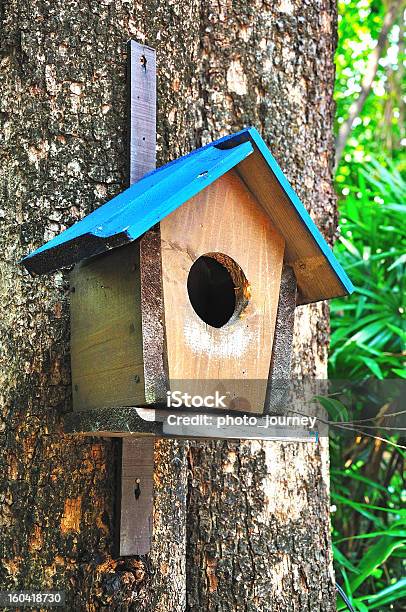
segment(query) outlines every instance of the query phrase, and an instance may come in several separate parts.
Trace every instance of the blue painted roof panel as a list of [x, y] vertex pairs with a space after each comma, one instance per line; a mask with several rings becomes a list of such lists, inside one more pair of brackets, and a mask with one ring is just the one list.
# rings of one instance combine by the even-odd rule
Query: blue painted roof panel
[[353, 285], [337, 260], [261, 137], [255, 128], [247, 128], [239, 132], [217, 140], [148, 174], [132, 186], [24, 258], [22, 262], [29, 271], [36, 273], [50, 272], [60, 268], [69, 266], [81, 260], [137, 239], [150, 228], [228, 171], [237, 166], [255, 151], [259, 152], [269, 169], [274, 175], [293, 208], [292, 213], [298, 216], [344, 290], [337, 294], [352, 293]]
[[[166, 165], [148, 174], [139, 181], [21, 260], [25, 267], [33, 272], [39, 273], [50, 272], [73, 264], [85, 258], [136, 239], [173, 211], [236, 165], [254, 151], [250, 142], [245, 142], [234, 148], [224, 150], [210, 146], [188, 155]], [[88, 247], [89, 243], [91, 247], [90, 253]]]
[[253, 141], [275, 175], [279, 183], [300, 217], [302, 221], [313, 237], [315, 241], [335, 272], [347, 293], [351, 294], [354, 290], [354, 286], [333, 253], [333, 252], [323, 237], [296, 193], [290, 184], [286, 177], [258, 132], [255, 128], [249, 128], [248, 131]]

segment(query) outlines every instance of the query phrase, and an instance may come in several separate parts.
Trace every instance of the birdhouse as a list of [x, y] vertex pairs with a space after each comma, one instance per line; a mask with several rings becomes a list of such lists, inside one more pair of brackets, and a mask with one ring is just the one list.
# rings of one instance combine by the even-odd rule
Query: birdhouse
[[[290, 343], [293, 332], [293, 311], [295, 306], [345, 295], [352, 291], [351, 283], [257, 131], [250, 128], [211, 143], [148, 174], [132, 186], [23, 259], [24, 266], [32, 273], [41, 274], [73, 266], [70, 278], [72, 391], [74, 412], [85, 414], [113, 415], [130, 408], [165, 407], [170, 392], [186, 390], [192, 396], [209, 395], [216, 390], [226, 395], [226, 409], [263, 414], [270, 400], [272, 380], [288, 377]], [[109, 435], [108, 419], [101, 428]]]

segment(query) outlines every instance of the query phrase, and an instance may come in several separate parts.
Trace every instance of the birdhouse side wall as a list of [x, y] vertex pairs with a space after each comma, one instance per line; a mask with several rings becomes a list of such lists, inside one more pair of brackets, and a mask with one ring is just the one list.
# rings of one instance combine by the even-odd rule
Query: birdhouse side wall
[[142, 343], [140, 287], [139, 242], [135, 242], [97, 257], [82, 262], [75, 267], [71, 275], [71, 356], [73, 409], [82, 411], [109, 407], [143, 405], [145, 401], [144, 371]]

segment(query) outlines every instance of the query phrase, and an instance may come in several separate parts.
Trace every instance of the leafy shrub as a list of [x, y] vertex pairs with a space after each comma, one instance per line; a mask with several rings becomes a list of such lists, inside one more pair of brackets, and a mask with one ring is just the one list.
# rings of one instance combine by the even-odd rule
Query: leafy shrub
[[[404, 216], [406, 209], [406, 182], [396, 167], [389, 161], [385, 167], [372, 160], [368, 165], [358, 169], [358, 180], [345, 190], [346, 198], [340, 203], [342, 234], [336, 246], [336, 253], [357, 288], [352, 296], [333, 301], [331, 305], [332, 327], [330, 377], [338, 379], [363, 379], [373, 376], [379, 379], [405, 377], [404, 357], [405, 351], [405, 304], [404, 265], [406, 261], [406, 243]], [[337, 577], [342, 584], [356, 610], [403, 610], [406, 594], [405, 562], [406, 552], [406, 510], [401, 507], [405, 505], [406, 495], [403, 471], [405, 452], [400, 448], [357, 434], [344, 437], [333, 432], [330, 443], [332, 502], [336, 509], [333, 515], [333, 538]], [[339, 600], [337, 610], [343, 610], [347, 607]], [[331, 400], [325, 404], [331, 410], [335, 400]], [[362, 410], [355, 418], [363, 417]]]
[[355, 293], [349, 298], [334, 300], [331, 305], [332, 325], [330, 375], [335, 378], [359, 377], [369, 373], [380, 379], [399, 376], [406, 377], [406, 371], [402, 365], [402, 355], [404, 356], [406, 334], [404, 322], [406, 289], [405, 285], [406, 239], [405, 224], [406, 202], [406, 181], [394, 166], [384, 167], [372, 161], [367, 167], [358, 169], [358, 183], [348, 189], [349, 194], [340, 206], [342, 234], [336, 247], [337, 254], [356, 287]]

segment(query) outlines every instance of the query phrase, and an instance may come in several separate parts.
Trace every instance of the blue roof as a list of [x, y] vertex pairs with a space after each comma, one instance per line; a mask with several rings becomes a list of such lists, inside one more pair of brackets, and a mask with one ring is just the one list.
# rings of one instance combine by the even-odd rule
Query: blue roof
[[[235, 134], [227, 136], [174, 161], [146, 175], [142, 179], [84, 218], [24, 258], [21, 263], [31, 272], [41, 274], [70, 266], [84, 259], [135, 240], [157, 223], [227, 172], [234, 168], [269, 215], [279, 231], [284, 235], [286, 243], [285, 259], [294, 268], [298, 282], [300, 304], [351, 293], [353, 286], [259, 134], [255, 128], [247, 128]], [[325, 275], [325, 282], [320, 282], [320, 274]]]

